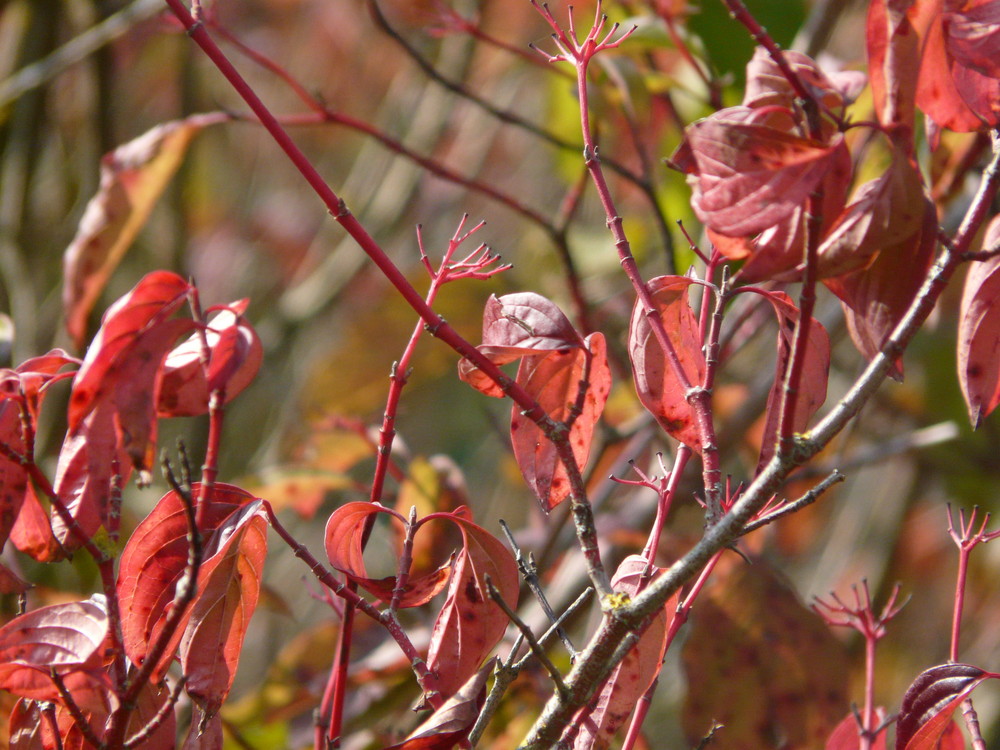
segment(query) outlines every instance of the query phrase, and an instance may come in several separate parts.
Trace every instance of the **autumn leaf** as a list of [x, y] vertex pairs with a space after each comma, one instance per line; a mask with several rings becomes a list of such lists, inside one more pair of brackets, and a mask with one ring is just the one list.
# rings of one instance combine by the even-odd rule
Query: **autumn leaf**
[[[666, 645], [668, 614], [676, 604], [675, 596], [659, 611], [633, 648], [611, 674], [598, 694], [576, 719], [580, 727], [573, 746], [575, 750], [607, 749], [615, 734], [628, 718], [638, 702], [660, 672]], [[612, 578], [611, 585], [615, 592], [635, 596], [642, 588], [663, 571], [657, 568], [647, 572], [648, 562], [640, 555], [630, 555], [623, 560]]]
[[[904, 237], [882, 249], [868, 268], [824, 280], [825, 285], [840, 298], [843, 304], [849, 332], [856, 347], [869, 360], [878, 354], [915, 297], [933, 260], [933, 255], [937, 242], [937, 218], [934, 206], [924, 199], [924, 214], [922, 224], [914, 234]], [[903, 371], [901, 361], [897, 361], [889, 374], [901, 380]]]
[[203, 337], [201, 332], [197, 332], [170, 351], [163, 363], [162, 377], [157, 404], [157, 414], [161, 417], [194, 416], [207, 413], [210, 387], [225, 386], [225, 401], [229, 402], [250, 384], [258, 372], [263, 356], [262, 344], [255, 330], [243, 316], [249, 301], [244, 299], [220, 308], [212, 314], [209, 310], [204, 336], [209, 352], [209, 380], [219, 380], [218, 384], [207, 382], [202, 356]]
[[73, 240], [65, 252], [63, 262], [64, 279], [63, 302], [67, 328], [77, 347], [82, 347], [86, 335], [87, 319], [110, 276], [146, 222], [155, 204], [179, 166], [192, 138], [202, 127], [228, 119], [224, 114], [204, 114], [162, 124], [105, 155], [102, 160], [99, 191], [88, 204]]
[[[973, 428], [978, 427], [982, 419], [990, 414], [1000, 402], [1000, 310], [996, 304], [1000, 291], [1000, 256], [994, 256], [988, 260], [972, 263], [965, 281], [959, 317], [957, 358], [959, 384], [965, 399]], [[985, 233], [984, 247], [992, 247], [1000, 238], [1000, 218], [993, 218]]]
[[977, 687], [986, 680], [1000, 676], [968, 664], [948, 663], [925, 670], [913, 682], [904, 695], [896, 723], [896, 750], [936, 750], [940, 739], [952, 723], [952, 715], [960, 703]]
[[[806, 87], [826, 108], [837, 111], [853, 101], [865, 86], [866, 76], [861, 71], [838, 71], [828, 75], [810, 56], [794, 50], [784, 50], [783, 54], [786, 62]], [[797, 94], [766, 48], [758, 45], [751, 60], [747, 65], [746, 84], [742, 105], [747, 107], [782, 106], [789, 107], [794, 104]]]
[[[693, 409], [688, 402], [685, 385], [679, 380], [654, 334], [641, 303], [638, 299], [633, 309], [629, 331], [629, 350], [636, 390], [643, 405], [669, 434], [697, 452], [701, 452], [701, 442]], [[691, 386], [700, 385], [704, 378], [705, 362], [698, 333], [698, 324], [688, 302], [687, 290], [693, 282], [689, 278], [677, 276], [663, 276], [649, 280], [648, 286], [663, 326]]]
[[243, 504], [215, 529], [205, 548], [206, 559], [198, 578], [198, 589], [179, 648], [181, 667], [187, 679], [185, 690], [209, 716], [214, 715], [222, 705], [232, 686], [247, 630], [258, 600], [267, 546], [267, 523], [261, 512], [261, 500], [255, 500]]
[[[530, 355], [523, 358], [519, 367], [516, 380], [542, 407], [550, 419], [562, 423], [573, 420], [567, 439], [579, 470], [585, 467], [590, 451], [595, 426], [604, 408], [611, 386], [611, 379], [603, 334], [593, 333], [585, 340], [585, 347]], [[543, 511], [547, 512], [571, 495], [571, 488], [565, 466], [560, 461], [556, 447], [544, 434], [537, 424], [523, 415], [520, 406], [513, 404], [511, 416], [511, 436], [514, 454], [523, 477], [540, 502]], [[578, 404], [583, 406], [579, 413], [575, 411]], [[580, 387], [585, 389], [581, 398]]]
[[783, 107], [771, 106], [762, 108], [734, 107], [722, 110], [688, 127], [684, 143], [672, 159], [672, 164], [687, 174], [693, 193], [691, 201], [698, 218], [711, 229], [724, 235], [738, 237], [759, 233], [786, 219], [801, 205], [827, 172], [833, 153], [842, 140], [841, 134], [833, 133], [826, 142], [804, 138], [796, 133], [797, 126], [791, 111]]
[[[181, 498], [173, 490], [165, 494], [132, 534], [121, 556], [117, 586], [121, 604], [123, 641], [129, 658], [136, 664], [143, 664], [150, 647], [159, 637], [176, 595], [176, 589], [187, 569], [189, 542], [188, 516]], [[198, 577], [196, 602], [182, 620], [162, 658], [154, 670], [154, 677], [159, 680], [172, 661], [174, 652], [201, 598], [206, 596], [207, 585], [215, 570], [225, 561], [229, 569], [234, 565], [229, 555], [234, 554], [229, 543], [247, 533], [243, 527], [257, 517], [244, 511], [249, 507], [256, 508], [256, 500], [248, 493], [232, 485], [216, 483], [207, 497], [200, 531], [203, 537], [204, 557]], [[259, 543], [247, 551], [248, 561], [236, 560], [234, 572], [247, 575], [257, 559]], [[192, 487], [193, 496], [198, 497], [200, 485]], [[246, 586], [254, 586], [252, 577], [247, 578]], [[218, 596], [218, 583], [211, 590]], [[214, 647], [217, 652], [223, 648], [223, 643]]]
[[[583, 340], [563, 313], [554, 303], [536, 293], [517, 293], [501, 297], [491, 296], [484, 308], [482, 338], [482, 344], [477, 348], [497, 366], [506, 364], [527, 355], [583, 347]], [[484, 394], [499, 398], [505, 395], [501, 387], [467, 360], [463, 358], [459, 363], [459, 377]]]
[[[826, 743], [825, 750], [861, 750], [861, 742], [860, 727], [858, 721], [858, 715], [852, 712], [847, 715], [837, 726], [831, 734]], [[887, 732], [882, 730], [867, 747], [871, 750], [887, 750]], [[879, 707], [876, 711], [876, 717], [879, 722], [884, 718], [885, 710]]]
[[486, 684], [495, 667], [495, 660], [490, 660], [475, 673], [439, 708], [401, 743], [391, 746], [386, 750], [449, 750], [467, 737], [479, 714], [485, 699]]
[[108, 632], [107, 608], [102, 596], [95, 596], [89, 600], [51, 605], [33, 610], [14, 618], [0, 629], [0, 687], [20, 697], [38, 700], [60, 701], [59, 694], [50, 676], [52, 670], [64, 678], [67, 688], [82, 706], [103, 705], [103, 661]]
[[[785, 381], [792, 354], [796, 326], [800, 317], [800, 312], [788, 295], [778, 290], [765, 295], [772, 306], [778, 319], [777, 354], [775, 377], [767, 401], [765, 423], [757, 472], [769, 462], [777, 447], [778, 433]], [[811, 418], [825, 402], [830, 364], [830, 345], [829, 336], [822, 325], [813, 318], [810, 324], [806, 350], [803, 356], [803, 368], [798, 388], [792, 422], [794, 432], [800, 433], [805, 431]]]

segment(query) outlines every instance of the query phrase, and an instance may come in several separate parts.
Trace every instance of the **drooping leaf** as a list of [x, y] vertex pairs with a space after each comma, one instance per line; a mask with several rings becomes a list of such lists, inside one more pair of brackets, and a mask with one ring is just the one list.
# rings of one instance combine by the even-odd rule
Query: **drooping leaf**
[[896, 724], [896, 750], [936, 750], [939, 740], [952, 722], [952, 715], [961, 702], [979, 685], [986, 680], [1000, 676], [967, 664], [949, 663], [936, 666], [922, 672], [909, 687], [903, 698]]
[[178, 648], [182, 669], [187, 681], [185, 689], [210, 717], [219, 710], [232, 685], [247, 629], [257, 604], [267, 547], [267, 522], [260, 513], [261, 501], [257, 500], [243, 505], [216, 528], [206, 549], [207, 558], [203, 571], [199, 571], [199, 590]]
[[[110, 494], [115, 475], [120, 476], [123, 485], [131, 474], [131, 464], [117, 437], [113, 408], [108, 404], [103, 404], [88, 414], [72, 433], [68, 433], [60, 450], [53, 487], [77, 526], [89, 540], [103, 527], [107, 529], [109, 524]], [[62, 516], [53, 507], [50, 521], [55, 540], [66, 552], [71, 552], [81, 547], [83, 543]], [[31, 528], [33, 541], [39, 546], [45, 542], [45, 532], [36, 523]]]
[[[478, 349], [496, 365], [506, 364], [527, 355], [582, 347], [585, 343], [558, 306], [540, 295], [528, 292], [506, 295], [502, 297], [491, 296], [484, 309], [482, 343]], [[464, 358], [459, 363], [459, 377], [487, 396], [504, 397], [502, 388]]]
[[918, 232], [923, 222], [925, 213], [923, 186], [920, 176], [905, 156], [894, 149], [892, 164], [882, 175], [859, 188], [851, 204], [844, 210], [824, 237], [820, 245], [817, 272], [820, 277], [836, 276], [866, 267], [883, 248], [892, 245], [902, 237], [909, 237]]
[[[117, 586], [121, 604], [123, 637], [126, 653], [135, 664], [142, 664], [151, 645], [158, 638], [175, 597], [177, 585], [185, 574], [188, 558], [188, 519], [182, 500], [173, 490], [163, 496], [151, 512], [133, 532], [121, 556]], [[252, 519], [238, 513], [255, 498], [237, 487], [217, 482], [209, 493], [200, 530], [203, 538], [204, 557], [198, 580], [199, 597], [204, 595], [206, 581], [224, 557], [226, 539], [239, 528], [229, 526], [238, 518], [245, 524]], [[189, 610], [174, 635], [166, 652], [154, 671], [156, 679], [160, 678], [173, 659], [173, 654], [191, 615]], [[198, 497], [200, 484], [193, 487], [193, 497]]]
[[843, 138], [834, 132], [826, 143], [812, 140], [796, 134], [796, 122], [788, 109], [773, 106], [760, 108], [735, 107], [722, 110], [688, 127], [685, 141], [673, 158], [674, 165], [686, 173], [693, 190], [692, 205], [699, 219], [714, 231], [733, 237], [757, 234], [777, 224], [791, 215], [802, 204], [827, 172], [832, 155]]
[[[933, 206], [925, 200], [923, 221], [917, 232], [883, 248], [868, 268], [824, 280], [824, 284], [840, 298], [844, 306], [849, 332], [856, 347], [866, 358], [871, 359], [879, 352], [915, 297], [932, 262], [937, 240], [937, 217]], [[902, 362], [898, 360], [890, 374], [898, 379], [902, 377]]]
[[27, 612], [15, 618], [0, 628], [0, 688], [27, 699], [59, 701], [59, 694], [50, 676], [50, 670], [54, 670], [65, 679], [67, 687], [83, 706], [93, 704], [93, 697], [88, 697], [94, 680], [99, 682], [108, 634], [107, 608], [101, 596], [89, 600], [52, 605]]
[[[1000, 257], [995, 256], [987, 260], [971, 264], [965, 283], [960, 310], [957, 356], [959, 383], [968, 408], [970, 420], [974, 428], [995, 409], [1000, 400], [1000, 308], [996, 303], [1000, 290]], [[983, 247], [991, 247], [1000, 237], [1000, 219], [994, 218], [987, 229]]]
[[[582, 471], [589, 456], [594, 428], [602, 412], [610, 391], [611, 379], [603, 334], [593, 333], [586, 339], [585, 348], [566, 349], [526, 356], [521, 361], [516, 380], [542, 407], [551, 420], [564, 423], [573, 415], [578, 404], [582, 406], [567, 436], [577, 465]], [[523, 476], [539, 500], [543, 511], [548, 512], [570, 495], [571, 489], [566, 469], [560, 460], [555, 445], [547, 439], [537, 424], [522, 414], [519, 405], [513, 404], [511, 419], [511, 435], [514, 454]], [[580, 402], [580, 388], [585, 388]]]
[[[221, 309], [209, 318], [204, 334], [210, 353], [209, 371], [225, 374], [226, 403], [236, 396], [253, 380], [261, 364], [263, 353], [261, 342], [255, 330], [243, 317], [248, 301], [240, 300]], [[157, 403], [157, 414], [162, 417], [193, 416], [206, 413], [208, 409], [209, 389], [202, 361], [202, 336], [199, 331], [171, 351], [164, 362], [162, 380]]]
[[489, 597], [486, 581], [487, 576], [510, 609], [516, 609], [520, 582], [516, 563], [512, 555], [502, 543], [467, 517], [467, 512], [458, 511], [450, 514], [433, 514], [423, 521], [439, 518], [448, 520], [460, 526], [465, 544], [455, 561], [444, 604], [433, 627], [427, 661], [427, 666], [434, 676], [432, 687], [446, 697], [451, 697], [474, 675], [503, 636], [508, 624], [508, 618], [501, 608]]
[[[629, 351], [637, 393], [641, 402], [669, 434], [697, 452], [701, 452], [701, 442], [694, 412], [687, 400], [687, 393], [655, 336], [641, 304], [638, 300], [632, 312], [629, 333]], [[664, 328], [690, 385], [700, 385], [704, 379], [705, 361], [698, 335], [698, 324], [688, 302], [688, 289], [693, 282], [689, 278], [677, 276], [662, 276], [650, 280], [648, 286]]]
[[[676, 604], [676, 599], [672, 599], [667, 606], [661, 609], [633, 648], [611, 674], [596, 697], [575, 719], [580, 724], [573, 750], [587, 750], [607, 748], [615, 734], [628, 718], [639, 700], [660, 672], [665, 650], [668, 620], [667, 613], [671, 606]], [[646, 578], [647, 561], [639, 555], [630, 555], [620, 564], [611, 581], [614, 592], [633, 596], [640, 592], [642, 586], [656, 577], [661, 572], [658, 568], [652, 578]]]
[[65, 551], [54, 536], [49, 514], [42, 506], [30, 484], [29, 483], [20, 512], [10, 532], [10, 540], [18, 549], [39, 562], [49, 562], [63, 559]]
[[[826, 743], [825, 750], [861, 750], [861, 738], [857, 715], [852, 712], [847, 715], [837, 726], [831, 734]], [[883, 729], [869, 745], [870, 750], [886, 750], [887, 744], [887, 732]], [[879, 707], [876, 711], [876, 718], [880, 723], [885, 714], [885, 710]]]
[[392, 746], [386, 750], [449, 750], [467, 737], [478, 716], [484, 702], [487, 681], [494, 668], [495, 660], [490, 660], [474, 674], [437, 710], [402, 742]]
[[[800, 317], [800, 311], [785, 292], [773, 291], [766, 295], [774, 310], [778, 320], [777, 353], [775, 378], [768, 396], [760, 457], [757, 470], [761, 470], [773, 456], [776, 449], [785, 381], [792, 354], [796, 326]], [[825, 328], [813, 318], [810, 325], [807, 343], [792, 422], [793, 430], [798, 433], [805, 431], [811, 418], [826, 400], [828, 375], [830, 366], [830, 340]]]
[[156, 202], [177, 169], [193, 136], [204, 126], [225, 119], [217, 115], [195, 115], [185, 119], [162, 124], [106, 155], [102, 159], [99, 191], [90, 201], [80, 222], [76, 235], [64, 254], [64, 278], [63, 301], [67, 329], [78, 347], [82, 347], [86, 334], [87, 318], [111, 274], [147, 220]]

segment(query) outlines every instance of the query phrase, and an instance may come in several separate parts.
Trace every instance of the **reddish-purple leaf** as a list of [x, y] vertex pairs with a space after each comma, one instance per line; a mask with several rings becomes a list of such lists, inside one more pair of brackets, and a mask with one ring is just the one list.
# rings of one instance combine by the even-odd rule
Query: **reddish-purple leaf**
[[[240, 393], [255, 377], [262, 361], [262, 345], [253, 327], [243, 318], [248, 302], [241, 299], [221, 309], [208, 320], [205, 336], [210, 352], [209, 371], [223, 376], [227, 402]], [[201, 361], [202, 351], [202, 334], [196, 333], [172, 350], [164, 362], [157, 407], [158, 415], [162, 417], [193, 416], [206, 413], [208, 409], [209, 387], [205, 378], [205, 369]]]
[[904, 695], [896, 724], [896, 750], [936, 750], [940, 739], [952, 722], [951, 716], [960, 703], [979, 685], [986, 680], [1000, 676], [966, 664], [947, 663], [925, 670], [914, 681]]
[[23, 580], [5, 565], [0, 564], [0, 594], [6, 595], [15, 594], [21, 594], [25, 593], [33, 587], [33, 584]]
[[[363, 558], [362, 540], [365, 527], [380, 513], [387, 514], [405, 526], [405, 519], [393, 510], [367, 502], [347, 503], [332, 513], [326, 526], [325, 547], [331, 564], [368, 592], [384, 602], [390, 603], [397, 579], [395, 575], [380, 579], [373, 579], [368, 577]], [[448, 583], [451, 572], [451, 565], [447, 562], [439, 568], [428, 573], [411, 575], [404, 586], [399, 604], [402, 608], [419, 606], [427, 602], [443, 590]], [[392, 551], [398, 559], [399, 549]]]
[[520, 582], [516, 563], [512, 555], [502, 543], [468, 518], [465, 508], [451, 513], [439, 513], [426, 517], [423, 521], [439, 518], [448, 520], [458, 525], [462, 533], [464, 545], [455, 561], [446, 599], [433, 628], [427, 661], [427, 665], [434, 676], [431, 685], [446, 698], [454, 695], [478, 669], [502, 637], [508, 625], [508, 617], [489, 596], [485, 580], [488, 576], [506, 604], [512, 609], [516, 609]]
[[760, 108], [736, 107], [723, 110], [688, 127], [685, 142], [674, 157], [674, 164], [686, 172], [693, 190], [692, 205], [700, 220], [713, 230], [731, 237], [751, 235], [763, 231], [789, 217], [823, 178], [829, 167], [832, 154], [843, 138], [838, 134], [832, 134], [827, 143], [804, 138], [796, 133], [796, 123], [789, 110], [773, 106]]
[[[519, 293], [499, 297], [491, 296], [484, 309], [482, 343], [478, 348], [490, 361], [499, 366], [516, 360], [527, 355], [582, 347], [585, 343], [560, 309], [546, 298], [534, 293]], [[505, 395], [499, 385], [486, 376], [467, 360], [463, 359], [459, 364], [459, 377], [486, 395], [500, 398]]]
[[89, 600], [52, 605], [33, 610], [15, 618], [0, 628], [0, 688], [24, 698], [59, 701], [59, 696], [50, 675], [52, 669], [65, 678], [67, 687], [85, 706], [93, 703], [91, 683], [100, 681], [108, 630], [107, 609], [102, 597]]
[[[825, 750], [861, 750], [861, 738], [857, 715], [852, 712], [845, 717], [837, 726], [831, 734], [825, 746]], [[883, 729], [868, 746], [869, 750], [886, 750], [887, 742], [887, 732]], [[879, 707], [876, 711], [876, 718], [879, 723], [884, 718], [885, 710]]]
[[910, 237], [919, 231], [925, 215], [922, 179], [907, 158], [895, 149], [891, 165], [881, 176], [860, 187], [854, 196], [854, 200], [837, 218], [833, 226], [826, 232], [819, 249], [818, 273], [820, 277], [836, 276], [866, 267], [883, 248], [892, 245], [902, 237]]
[[[551, 420], [565, 423], [575, 412], [576, 404], [581, 403], [582, 409], [576, 416], [568, 436], [576, 464], [581, 470], [585, 467], [591, 446], [594, 428], [604, 408], [611, 387], [611, 377], [606, 354], [606, 345], [602, 334], [594, 333], [586, 339], [585, 348], [575, 348], [530, 355], [522, 358], [516, 380], [542, 407]], [[523, 415], [517, 404], [512, 406], [511, 435], [514, 454], [523, 476], [539, 500], [543, 511], [547, 512], [569, 496], [571, 489], [566, 469], [559, 459], [555, 445], [547, 439], [537, 424]], [[586, 387], [580, 403], [580, 386]]]
[[468, 679], [465, 684], [401, 743], [392, 746], [386, 750], [449, 750], [466, 738], [477, 718], [485, 699], [486, 684], [494, 668], [495, 660], [490, 660]]
[[[1000, 255], [971, 265], [965, 283], [960, 312], [957, 356], [959, 383], [966, 401], [971, 423], [975, 429], [984, 417], [990, 414], [1000, 402], [1000, 307], [996, 304], [1000, 296]], [[994, 217], [985, 234], [984, 247], [990, 247], [1000, 239], [1000, 217]]]
[[[147, 518], [143, 520], [132, 534], [121, 556], [117, 586], [121, 604], [124, 645], [129, 658], [138, 665], [143, 662], [152, 643], [158, 638], [175, 597], [177, 585], [185, 573], [188, 557], [188, 526], [187, 515], [180, 497], [173, 490], [164, 495]], [[253, 518], [240, 515], [240, 511], [255, 499], [236, 486], [216, 483], [208, 495], [203, 524], [200, 528], [204, 544], [204, 558], [198, 579], [199, 598], [205, 594], [205, 582], [221, 561], [225, 539], [240, 527], [229, 526], [239, 518], [244, 525]], [[189, 611], [174, 634], [167, 649], [154, 674], [158, 680], [172, 661], [174, 652], [191, 615]], [[200, 484], [193, 487], [194, 498], [200, 493]]]
[[[865, 86], [866, 76], [858, 71], [843, 71], [827, 75], [810, 56], [793, 50], [787, 50], [783, 53], [787, 63], [814, 95], [829, 109], [837, 110], [852, 102]], [[742, 105], [749, 107], [759, 107], [776, 105], [789, 107], [794, 104], [797, 94], [768, 51], [762, 46], [757, 46], [753, 57], [747, 66], [747, 80]]]
[[[669, 434], [700, 453], [701, 443], [694, 412], [687, 400], [686, 390], [654, 334], [641, 303], [637, 301], [632, 314], [629, 332], [629, 349], [636, 389], [640, 400]], [[689, 278], [678, 276], [661, 276], [649, 281], [648, 286], [663, 325], [690, 386], [701, 386], [705, 372], [705, 361], [698, 333], [698, 324], [688, 302], [688, 289], [693, 282]]]
[[[666, 645], [667, 625], [667, 606], [659, 611], [635, 646], [615, 669], [591, 704], [577, 718], [580, 728], [573, 746], [575, 750], [591, 750], [595, 748], [607, 748], [618, 729], [628, 719], [639, 700], [660, 672]], [[620, 564], [611, 581], [614, 592], [635, 596], [650, 579], [646, 576], [647, 562], [640, 555], [630, 555]], [[661, 569], [655, 569], [655, 574], [659, 575]]]
[[[859, 351], [868, 359], [874, 358], [905, 313], [920, 287], [932, 262], [937, 240], [937, 218], [934, 206], [925, 200], [923, 204], [925, 211], [922, 223], [915, 233], [883, 248], [868, 268], [823, 281], [842, 300], [851, 337]], [[897, 361], [891, 374], [899, 380], [902, 376], [902, 362]]]
[[182, 670], [187, 679], [185, 689], [210, 717], [218, 711], [231, 688], [246, 632], [257, 603], [267, 546], [267, 523], [260, 510], [262, 501], [257, 500], [243, 505], [216, 528], [205, 549], [206, 561], [198, 577], [198, 591], [179, 648]]
[[[785, 292], [774, 291], [765, 295], [772, 305], [778, 320], [777, 356], [775, 377], [768, 398], [758, 471], [771, 459], [775, 452], [784, 390], [784, 383], [791, 357], [796, 326], [801, 313]], [[830, 346], [829, 337], [824, 327], [813, 318], [810, 325], [802, 373], [797, 394], [792, 426], [795, 432], [804, 432], [811, 418], [825, 402], [830, 361]]]
[[[454, 694], [479, 667], [502, 636], [507, 626], [507, 619], [500, 607], [489, 598], [485, 581], [487, 575], [511, 608], [516, 607], [519, 585], [517, 566], [511, 554], [502, 543], [470, 519], [468, 510], [463, 507], [449, 513], [432, 513], [417, 521], [416, 535], [430, 521], [446, 521], [456, 525], [462, 536], [462, 547], [453, 562], [428, 575], [413, 576], [400, 605], [413, 606], [427, 602], [447, 584], [447, 598], [434, 626], [427, 663], [431, 671], [433, 688], [446, 697]], [[341, 507], [332, 514], [326, 527], [325, 542], [327, 554], [333, 566], [347, 575], [360, 586], [384, 601], [390, 601], [396, 580], [395, 575], [376, 581], [367, 577], [361, 543], [363, 529], [373, 516], [382, 512], [405, 524], [404, 519], [394, 511], [371, 503], [355, 502]]]
[[993, 0], [974, 0], [965, 3], [945, 2], [945, 13], [938, 12], [927, 31], [918, 83], [917, 105], [940, 127], [963, 132], [993, 127], [1000, 121], [1000, 65], [996, 58], [995, 49], [1000, 33], [1000, 22]]
[[144, 224], [162, 192], [178, 167], [192, 137], [203, 126], [224, 119], [217, 115], [196, 115], [183, 120], [162, 124], [106, 155], [102, 160], [99, 192], [91, 199], [81, 220], [76, 235], [64, 255], [64, 278], [63, 301], [67, 329], [78, 347], [82, 347], [86, 332], [87, 318], [109, 277]]

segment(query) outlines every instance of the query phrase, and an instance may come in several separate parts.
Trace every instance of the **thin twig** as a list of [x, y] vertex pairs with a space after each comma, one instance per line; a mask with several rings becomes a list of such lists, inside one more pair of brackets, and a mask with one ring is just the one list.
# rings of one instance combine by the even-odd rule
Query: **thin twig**
[[835, 468], [829, 475], [799, 498], [783, 505], [773, 512], [746, 525], [742, 534], [748, 534], [785, 516], [790, 515], [813, 503], [828, 489], [835, 484], [845, 481], [846, 476]]
[[506, 615], [522, 634], [532, 652], [546, 670], [555, 685], [557, 692], [565, 697], [568, 691], [561, 674], [551, 661], [529, 628], [506, 603], [500, 593], [493, 584], [488, 574], [485, 581], [490, 598], [503, 610]]

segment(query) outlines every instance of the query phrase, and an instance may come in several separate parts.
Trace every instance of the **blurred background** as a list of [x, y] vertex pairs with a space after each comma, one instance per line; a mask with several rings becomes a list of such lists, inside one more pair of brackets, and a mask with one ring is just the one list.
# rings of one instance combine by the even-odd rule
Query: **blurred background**
[[[192, 276], [206, 305], [250, 298], [248, 316], [264, 341], [265, 359], [258, 378], [228, 409], [220, 476], [280, 505], [299, 538], [320, 556], [324, 521], [337, 505], [366, 498], [390, 373], [417, 319], [339, 227], [208, 60], [156, 0], [8, 0], [0, 3], [0, 310], [7, 314], [4, 367], [59, 346], [81, 356], [62, 326], [62, 258], [99, 183], [101, 156], [166, 121], [208, 111], [233, 115], [196, 133], [177, 172], [114, 273], [91, 317], [91, 336], [103, 310], [153, 268]], [[475, 344], [488, 295], [531, 290], [555, 300], [582, 331], [602, 330], [608, 338], [615, 383], [588, 472], [606, 558], [612, 563], [642, 547], [656, 503], [653, 492], [612, 484], [607, 475], [630, 478], [627, 459], [657, 473], [656, 451], [670, 464], [676, 446], [644, 417], [628, 372], [625, 337], [633, 299], [584, 168], [573, 78], [529, 49], [530, 42], [552, 53], [547, 26], [526, 1], [217, 0], [209, 3], [211, 33], [353, 212], [420, 290], [427, 288], [415, 227], [433, 264], [465, 214], [486, 222], [467, 247], [486, 242], [514, 268], [488, 281], [463, 281], [444, 287], [435, 309]], [[866, 578], [878, 609], [898, 580], [909, 602], [878, 648], [876, 699], [891, 713], [917, 672], [947, 659], [957, 554], [947, 532], [946, 507], [991, 509], [1000, 488], [1000, 429], [992, 417], [972, 433], [955, 376], [956, 283], [905, 357], [905, 381], [885, 385], [848, 430], [784, 489], [793, 499], [836, 466], [848, 477], [812, 506], [742, 542], [752, 567], [734, 554], [724, 562], [667, 662], [646, 728], [658, 747], [690, 747], [718, 720], [731, 728], [716, 739], [720, 748], [814, 747], [862, 696], [863, 642], [850, 632], [832, 632], [803, 605], [832, 591], [853, 602], [850, 586]], [[702, 268], [675, 222], [700, 239], [684, 178], [663, 163], [680, 142], [683, 125], [739, 101], [752, 42], [716, 0], [606, 3], [611, 19], [639, 26], [629, 43], [597, 59], [591, 90], [601, 153], [624, 224], [645, 277]], [[478, 523], [499, 534], [498, 518], [510, 523], [523, 550], [533, 552], [558, 610], [586, 585], [563, 508], [544, 517], [520, 476], [508, 444], [509, 404], [485, 398], [457, 380], [455, 353], [427, 336], [420, 343], [398, 417], [394, 478], [383, 502], [428, 511], [468, 503]], [[272, 537], [262, 606], [255, 615], [226, 717], [232, 747], [308, 746], [312, 714], [329, 668], [338, 621], [299, 561]], [[774, 324], [736, 305], [727, 317], [725, 361], [715, 401], [725, 469], [735, 483], [753, 477], [764, 405], [774, 372]], [[417, 721], [406, 709], [418, 697], [407, 667], [375, 626], [360, 623], [345, 748], [382, 747]], [[760, 0], [746, 3], [779, 43], [811, 54], [831, 68], [864, 69], [864, 1]], [[1000, 671], [1000, 546], [985, 546], [973, 553], [960, 659]], [[927, 168], [947, 226], [955, 224], [978, 180], [955, 165], [975, 149], [975, 136], [947, 136]], [[41, 568], [7, 546], [3, 561], [37, 584], [30, 606], [91, 594], [96, 570], [85, 558]], [[482, 746], [514, 747], [550, 691], [542, 672], [522, 675]], [[835, 341], [828, 409], [865, 364], [847, 336], [839, 303], [823, 289], [817, 314]], [[665, 566], [698, 540], [704, 517], [694, 498], [701, 479], [693, 462], [659, 552]], [[47, 402], [37, 453], [51, 473], [65, 426], [65, 387]], [[199, 465], [206, 423], [191, 418], [162, 423], [161, 446], [182, 438]], [[166, 488], [160, 480], [147, 490], [128, 488], [125, 526], [136, 525]], [[975, 701], [988, 736], [1000, 742], [1000, 692], [986, 685]], [[596, 622], [594, 611], [576, 617], [571, 629], [579, 647]], [[872, 119], [867, 89], [851, 112], [856, 120]], [[409, 625], [426, 634], [433, 615], [412, 612]], [[282, 76], [254, 62], [244, 48], [273, 61]], [[577, 27], [588, 24], [593, 3], [579, 2]], [[765, 704], [768, 720], [750, 726]], [[524, 616], [541, 626], [529, 602]]]

